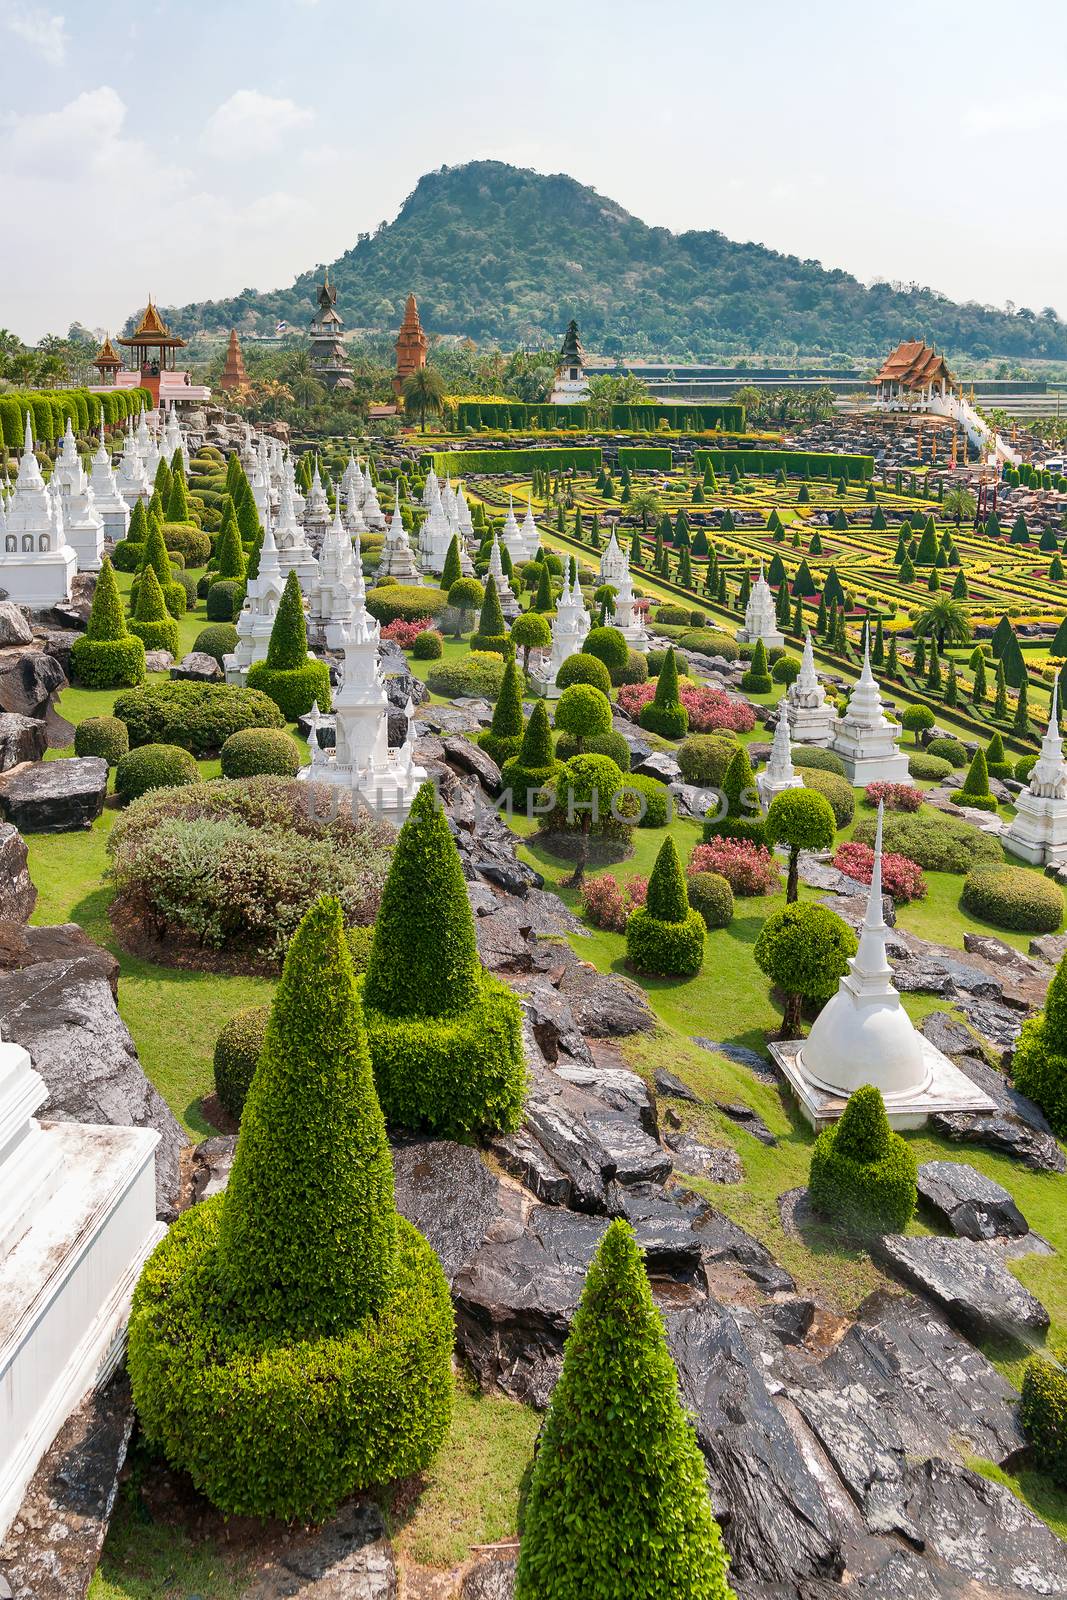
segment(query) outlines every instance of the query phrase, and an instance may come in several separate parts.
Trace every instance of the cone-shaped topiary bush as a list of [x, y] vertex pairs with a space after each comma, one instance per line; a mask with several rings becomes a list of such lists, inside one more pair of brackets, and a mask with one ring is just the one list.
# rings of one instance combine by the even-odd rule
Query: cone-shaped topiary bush
[[131, 687], [145, 680], [145, 649], [142, 641], [128, 632], [121, 598], [110, 560], [105, 556], [98, 576], [86, 632], [74, 642], [71, 653], [71, 668], [74, 681], [86, 687], [101, 689]]
[[526, 1087], [519, 1006], [510, 989], [482, 969], [477, 950], [473, 919], [457, 849], [431, 783], [422, 785], [398, 838], [378, 915], [362, 994], [378, 1092], [388, 1121], [399, 1127], [428, 1129], [447, 1136], [518, 1126]]
[[352, 1491], [426, 1468], [443, 1441], [451, 1416], [453, 1319], [447, 1283], [430, 1245], [395, 1209], [391, 1163], [338, 901], [324, 897], [307, 913], [291, 942], [246, 1102], [228, 1191], [185, 1212], [154, 1252], [137, 1287], [130, 1324], [129, 1363], [136, 1405], [147, 1437], [223, 1511], [234, 1514], [319, 1520]]
[[773, 687], [764, 640], [757, 638], [750, 667], [741, 677], [741, 688], [747, 692], [763, 694], [769, 693]]
[[321, 711], [328, 710], [332, 701], [328, 666], [308, 656], [306, 622], [298, 577], [294, 569], [288, 575], [272, 626], [266, 659], [250, 666], [247, 677], [248, 687], [259, 689], [273, 700], [289, 722], [310, 711], [316, 700]]
[[521, 745], [525, 726], [522, 701], [522, 676], [513, 657], [506, 664], [490, 727], [479, 734], [478, 743], [499, 766], [517, 754]]
[[528, 800], [535, 792], [551, 785], [561, 765], [554, 755], [552, 737], [546, 703], [538, 699], [531, 714], [517, 755], [505, 761], [502, 768], [502, 777], [505, 788], [511, 790], [512, 808], [520, 810], [526, 808]]
[[642, 707], [639, 716], [640, 726], [667, 739], [679, 739], [684, 737], [688, 729], [688, 713], [680, 700], [678, 690], [678, 670], [674, 651], [671, 647], [667, 652], [657, 679], [654, 699]]
[[131, 602], [136, 606], [136, 593], [143, 573], [149, 566], [154, 570], [163, 593], [167, 610], [176, 620], [184, 615], [187, 608], [187, 599], [184, 585], [175, 579], [173, 566], [166, 546], [161, 523], [149, 516], [147, 537], [145, 541], [142, 560], [134, 586], [131, 590]]
[[985, 758], [987, 775], [1001, 779], [1013, 776], [1013, 763], [1007, 759], [1002, 737], [999, 731], [995, 731], [990, 739], [985, 751]]
[[183, 473], [179, 470], [172, 474], [170, 491], [166, 500], [166, 521], [174, 523], [186, 523], [192, 521]]
[[133, 618], [130, 624], [130, 632], [142, 640], [145, 650], [165, 650], [175, 657], [179, 654], [178, 625], [168, 613], [163, 592], [152, 566], [147, 566], [141, 575]]
[[462, 575], [462, 570], [458, 536], [454, 534], [451, 539], [442, 570], [440, 580], [440, 587], [447, 593], [451, 587]]
[[493, 576], [489, 574], [486, 579], [477, 632], [472, 636], [471, 645], [472, 650], [493, 651], [504, 654], [510, 653], [512, 648]]
[[903, 1233], [914, 1211], [917, 1197], [915, 1156], [905, 1141], [891, 1130], [879, 1089], [868, 1084], [853, 1092], [839, 1121], [819, 1135], [812, 1150], [809, 1178], [810, 1201], [824, 1214], [863, 1234]]
[[685, 879], [673, 838], [669, 834], [661, 846], [649, 882], [646, 903], [633, 911], [626, 925], [627, 956], [632, 966], [639, 971], [661, 976], [693, 976], [701, 969], [704, 954], [705, 924], [699, 912], [690, 908]]
[[987, 757], [985, 751], [979, 746], [972, 758], [961, 788], [953, 794], [952, 799], [959, 805], [990, 811], [996, 810], [997, 802], [990, 792], [988, 777]]
[[243, 580], [246, 576], [247, 565], [236, 517], [230, 505], [224, 516], [215, 547], [215, 576], [219, 579]]
[[619, 1219], [610, 1225], [591, 1264], [566, 1346], [561, 1374], [554, 1390], [535, 1462], [526, 1505], [515, 1592], [516, 1600], [694, 1600], [730, 1600], [723, 1546], [707, 1493], [705, 1465], [695, 1434], [678, 1393], [678, 1379], [630, 1225]]
[[721, 786], [721, 797], [717, 805], [707, 813], [703, 825], [703, 837], [705, 843], [714, 837], [722, 837], [749, 840], [762, 845], [766, 838], [764, 821], [760, 808], [759, 796], [746, 747], [738, 744], [727, 763]]

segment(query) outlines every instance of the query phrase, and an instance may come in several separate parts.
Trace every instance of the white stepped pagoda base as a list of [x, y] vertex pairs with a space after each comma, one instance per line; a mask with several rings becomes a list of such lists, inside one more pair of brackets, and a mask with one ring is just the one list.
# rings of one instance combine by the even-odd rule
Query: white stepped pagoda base
[[894, 748], [868, 754], [835, 737], [828, 746], [842, 759], [849, 782], [855, 787], [863, 787], [877, 781], [897, 782], [907, 784], [911, 782], [907, 754]]
[[0, 1539], [8, 1528], [39, 1461], [72, 1411], [92, 1389], [106, 1380], [122, 1357], [131, 1297], [144, 1262], [166, 1230], [155, 1218], [154, 1150], [160, 1135], [151, 1129], [46, 1122], [33, 1135], [33, 1167], [18, 1195], [4, 1194], [5, 1208], [23, 1203], [28, 1190], [33, 1214], [28, 1228], [0, 1258], [0, 1413], [4, 1423], [0, 1448]]
[[1058, 867], [1067, 864], [1067, 801], [1035, 796], [1025, 789], [1016, 798], [1016, 814], [1009, 825], [1000, 835], [1001, 843], [1013, 855], [1031, 864]]
[[793, 743], [826, 748], [830, 745], [833, 735], [833, 712], [827, 703], [815, 706], [795, 705], [787, 700], [787, 714], [789, 719], [791, 739]]
[[428, 776], [425, 770], [414, 764], [403, 765], [399, 759], [399, 750], [389, 752], [388, 766], [358, 772], [350, 766], [338, 765], [332, 751], [322, 750], [318, 760], [299, 770], [297, 780], [325, 785], [348, 794], [354, 810], [360, 802], [377, 817], [389, 822], [398, 830], [406, 820], [419, 789]]
[[97, 572], [101, 569], [104, 552], [104, 526], [71, 524], [65, 526], [66, 543], [75, 551], [78, 572]]
[[[924, 1086], [897, 1094], [886, 1091], [883, 1095], [890, 1126], [898, 1130], [920, 1129], [933, 1114], [965, 1112], [988, 1113], [995, 1109], [993, 1102], [924, 1036], [920, 1036], [925, 1081]], [[840, 1119], [847, 1103], [847, 1096], [821, 1084], [809, 1073], [802, 1058], [805, 1040], [771, 1042], [769, 1051], [776, 1066], [795, 1096], [802, 1116], [817, 1133]]]
[[74, 549], [65, 544], [61, 549], [43, 553], [20, 553], [0, 554], [0, 587], [15, 604], [44, 609], [69, 600], [72, 581], [78, 570], [78, 561]]

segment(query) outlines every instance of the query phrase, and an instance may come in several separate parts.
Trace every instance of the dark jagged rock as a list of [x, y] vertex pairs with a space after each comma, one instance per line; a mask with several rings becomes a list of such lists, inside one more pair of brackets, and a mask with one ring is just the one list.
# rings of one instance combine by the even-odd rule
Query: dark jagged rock
[[618, 1037], [651, 1030], [655, 1024], [655, 1017], [643, 990], [629, 979], [615, 974], [602, 974], [589, 964], [581, 962], [569, 947], [561, 946], [552, 953], [560, 972], [557, 987], [568, 1001], [581, 1031], [592, 1038]]
[[28, 851], [25, 842], [16, 828], [8, 823], [0, 823], [0, 921], [22, 924], [27, 922], [36, 905], [37, 891], [28, 872]]
[[108, 767], [106, 761], [97, 757], [73, 757], [59, 761], [40, 761], [19, 768], [0, 779], [0, 811], [22, 832], [54, 832], [88, 828], [102, 812], [107, 790]]
[[237, 1135], [232, 1134], [211, 1137], [196, 1145], [190, 1155], [190, 1192], [191, 1204], [210, 1198], [226, 1189], [236, 1149]]
[[529, 922], [520, 903], [509, 897], [498, 901], [493, 909], [476, 920], [476, 936], [479, 955], [484, 966], [491, 972], [524, 973], [534, 970], [535, 948], [529, 936]]
[[24, 1046], [49, 1089], [49, 1098], [40, 1114], [44, 1120], [154, 1127], [161, 1136], [155, 1152], [157, 1213], [170, 1221], [176, 1213], [179, 1190], [179, 1154], [186, 1141], [182, 1129], [140, 1065], [132, 1039], [117, 1010], [112, 990], [93, 958], [76, 953], [63, 960], [39, 960], [18, 970], [0, 971], [0, 1015], [4, 1020], [5, 1036]]
[[795, 1296], [791, 1296], [769, 1302], [761, 1308], [760, 1314], [763, 1325], [785, 1344], [801, 1344], [811, 1329], [816, 1309], [815, 1304], [812, 1300]]
[[710, 1052], [720, 1054], [733, 1063], [745, 1067], [762, 1082], [777, 1086], [778, 1078], [768, 1058], [763, 1054], [744, 1046], [727, 1041], [720, 1042], [701, 1036], [693, 1036], [693, 1043]]
[[699, 1267], [702, 1257], [699, 1229], [710, 1211], [706, 1203], [692, 1192], [676, 1187], [666, 1189], [658, 1185], [646, 1184], [628, 1187], [613, 1183], [608, 1186], [608, 1207], [611, 1215], [625, 1217], [633, 1227], [637, 1241], [645, 1255], [650, 1273], [689, 1274]]
[[80, 630], [84, 630], [87, 626], [97, 583], [97, 573], [78, 572], [71, 581], [70, 599], [56, 604], [52, 609], [52, 615], [62, 626]]
[[81, 972], [102, 978], [107, 984], [114, 999], [118, 998], [119, 961], [109, 950], [94, 943], [79, 925], [73, 923], [36, 926], [4, 921], [0, 926], [0, 970], [18, 970], [38, 963], [79, 961]]
[[728, 1145], [707, 1146], [689, 1132], [667, 1134], [667, 1142], [673, 1156], [676, 1170], [689, 1175], [702, 1177], [712, 1182], [728, 1184], [744, 1181], [744, 1170], [742, 1160], [734, 1148]]
[[0, 647], [29, 644], [33, 642], [33, 632], [28, 620], [19, 606], [12, 601], [0, 601]]
[[681, 773], [677, 759], [669, 752], [654, 750], [648, 755], [641, 758], [639, 764], [635, 765], [631, 761], [631, 770], [640, 775], [650, 777], [668, 785], [680, 781]]
[[464, 1576], [458, 1600], [514, 1600], [517, 1563], [517, 1554], [498, 1553], [491, 1557], [480, 1556]]
[[989, 1044], [999, 1051], [1009, 1051], [1014, 1049], [1025, 1017], [1024, 1013], [1003, 1004], [966, 994], [961, 994], [958, 1003], [968, 1020]]
[[[559, 1063], [561, 1056], [592, 1068], [593, 1057], [566, 998], [545, 978], [536, 978], [524, 990], [524, 1004], [534, 1037], [545, 1060], [551, 1064]], [[649, 1131], [654, 1131], [654, 1111]]]
[[620, 1112], [641, 1126], [654, 1139], [658, 1133], [655, 1104], [643, 1079], [633, 1072], [619, 1065], [605, 1065], [591, 1061], [587, 1064], [564, 1062], [557, 1065], [556, 1076], [592, 1095], [605, 1106]]
[[191, 651], [178, 662], [170, 667], [170, 677], [175, 680], [205, 682], [213, 682], [222, 679], [222, 670], [215, 657], [202, 651]]
[[723, 1524], [723, 1534], [732, 1559], [731, 1576], [785, 1583], [803, 1577], [837, 1578], [844, 1564], [833, 1516], [817, 1480], [808, 1467], [786, 1420], [771, 1400], [762, 1377], [730, 1312], [713, 1298], [698, 1307], [666, 1313], [668, 1340], [678, 1371], [683, 1402], [695, 1415], [697, 1436], [710, 1468], [712, 1497]]
[[1030, 955], [1050, 967], [1057, 967], [1067, 952], [1067, 934], [1048, 934], [1038, 936], [1030, 940], [1028, 948]]
[[1036, 976], [1040, 970], [1040, 964], [1031, 960], [1013, 947], [993, 936], [967, 929], [963, 934], [963, 944], [966, 952], [978, 955], [994, 965], [1006, 968], [1025, 976]]
[[795, 1292], [796, 1285], [789, 1273], [777, 1263], [766, 1248], [739, 1225], [710, 1206], [700, 1220], [699, 1227], [703, 1258], [707, 1264], [733, 1264], [768, 1294]]
[[513, 1133], [494, 1135], [488, 1142], [488, 1147], [499, 1160], [506, 1171], [521, 1182], [530, 1192], [547, 1205], [567, 1206], [573, 1187], [570, 1177], [555, 1164], [540, 1143], [528, 1129], [520, 1128]]
[[64, 628], [50, 630], [45, 633], [41, 642], [44, 653], [54, 659], [65, 676], [70, 677], [71, 654], [74, 644], [81, 635], [80, 630]]
[[503, 1214], [504, 1206], [501, 1181], [491, 1173], [476, 1148], [444, 1140], [429, 1140], [395, 1144], [392, 1151], [397, 1208], [432, 1244], [450, 1281], [475, 1254]]
[[971, 1031], [948, 1012], [938, 1011], [929, 1014], [920, 1024], [919, 1031], [941, 1052], [951, 1057], [975, 1052], [977, 1042]]
[[563, 1346], [582, 1290], [588, 1266], [608, 1224], [607, 1217], [585, 1216], [566, 1210], [537, 1205], [523, 1226], [518, 1223], [513, 1237], [489, 1240], [457, 1274], [453, 1283], [458, 1346], [483, 1389], [498, 1388], [510, 1396], [543, 1409], [547, 1405], [561, 1365]]
[[939, 1113], [930, 1118], [930, 1130], [954, 1142], [979, 1145], [1017, 1159], [1033, 1170], [1062, 1174], [1067, 1170], [1067, 1158], [1054, 1138], [1032, 1131], [1020, 1119], [998, 1112], [982, 1115], [963, 1113]]
[[254, 1580], [244, 1591], [244, 1600], [396, 1600], [397, 1574], [392, 1548], [387, 1538], [380, 1508], [372, 1501], [349, 1502], [320, 1527], [299, 1531], [257, 1570]]
[[987, 1247], [965, 1239], [934, 1237], [912, 1238], [892, 1234], [877, 1240], [872, 1250], [882, 1265], [942, 1307], [948, 1317], [972, 1337], [1007, 1336], [1028, 1339], [1047, 1330], [1050, 1316], [1042, 1304], [1028, 1292]]
[[654, 1084], [657, 1092], [663, 1096], [678, 1099], [695, 1104], [701, 1104], [701, 1097], [686, 1084], [668, 1071], [659, 1068], [654, 1074]]
[[0, 711], [14, 712], [32, 718], [44, 718], [55, 696], [68, 682], [57, 661], [34, 646], [0, 651]]
[[750, 1107], [740, 1102], [723, 1102], [715, 1099], [714, 1104], [721, 1113], [749, 1133], [760, 1142], [770, 1147], [777, 1146], [777, 1140], [760, 1116]]
[[935, 1556], [977, 1584], [1008, 1594], [1050, 1595], [1067, 1594], [1067, 1546], [1009, 1490], [959, 1465], [936, 1459], [908, 1468], [906, 1513], [923, 1538], [925, 1554]]
[[446, 759], [463, 772], [477, 779], [488, 793], [493, 796], [500, 795], [502, 784], [500, 769], [496, 762], [482, 749], [468, 740], [460, 737], [446, 737], [443, 741]]
[[34, 762], [43, 758], [48, 744], [46, 722], [42, 719], [25, 717], [19, 713], [0, 713], [0, 772], [5, 772], [25, 762]]
[[129, 1380], [121, 1371], [92, 1393], [72, 1412], [41, 1459], [0, 1548], [0, 1577], [6, 1574], [11, 1593], [26, 1600], [78, 1600], [87, 1593], [106, 1534], [134, 1420]]
[[935, 1161], [922, 1164], [918, 1169], [918, 1192], [921, 1199], [953, 1233], [973, 1241], [1007, 1237], [1022, 1238], [1029, 1232], [1028, 1224], [1008, 1191], [966, 1163]]

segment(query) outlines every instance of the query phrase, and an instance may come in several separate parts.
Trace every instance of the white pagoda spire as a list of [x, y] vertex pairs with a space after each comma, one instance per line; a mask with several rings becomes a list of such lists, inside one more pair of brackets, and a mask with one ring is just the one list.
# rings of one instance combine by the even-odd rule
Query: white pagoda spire
[[803, 779], [797, 774], [793, 765], [787, 704], [784, 696], [779, 702], [778, 714], [767, 768], [757, 776], [756, 782], [761, 801], [766, 808], [778, 793], [803, 786]]

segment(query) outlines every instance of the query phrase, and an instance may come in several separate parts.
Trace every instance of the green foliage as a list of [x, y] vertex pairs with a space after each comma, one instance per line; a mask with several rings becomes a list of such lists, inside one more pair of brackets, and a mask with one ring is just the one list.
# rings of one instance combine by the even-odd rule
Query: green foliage
[[199, 782], [200, 774], [196, 762], [186, 750], [174, 745], [158, 743], [139, 746], [119, 758], [115, 772], [115, 794], [124, 805], [153, 789], [175, 787]]
[[1067, 1374], [1060, 1359], [1051, 1360], [1037, 1353], [1028, 1362], [1023, 1381], [1020, 1404], [1020, 1421], [1030, 1445], [1036, 1464], [1050, 1475], [1060, 1487], [1067, 1487]]
[[843, 828], [850, 825], [855, 816], [855, 792], [848, 780], [831, 771], [819, 768], [810, 768], [801, 772], [805, 790], [813, 791], [827, 801], [832, 811], [836, 827]]
[[427, 629], [416, 635], [412, 645], [412, 657], [416, 660], [436, 660], [441, 658], [443, 653], [443, 637], [436, 629]]
[[215, 570], [219, 579], [245, 580], [246, 575], [246, 560], [236, 517], [231, 507], [226, 513], [215, 546]]
[[123, 606], [111, 562], [105, 555], [97, 580], [85, 634], [86, 639], [93, 642], [113, 641], [126, 638], [127, 632]]
[[949, 737], [941, 737], [930, 740], [925, 747], [925, 755], [932, 756], [948, 761], [951, 768], [962, 768], [967, 762], [967, 755], [964, 745], [959, 740]]
[[705, 925], [701, 914], [690, 907], [685, 880], [673, 838], [669, 834], [661, 846], [649, 882], [646, 904], [635, 909], [626, 923], [627, 959], [636, 970], [656, 975], [685, 977], [695, 975], [703, 965]]
[[276, 671], [290, 670], [304, 666], [307, 660], [307, 638], [305, 614], [299, 580], [295, 571], [289, 571], [273, 623], [265, 665]]
[[176, 555], [184, 560], [186, 567], [203, 567], [208, 561], [211, 551], [211, 542], [208, 535], [195, 526], [165, 523], [162, 529], [165, 545], [172, 558]]
[[590, 752], [607, 755], [616, 762], [623, 774], [624, 789], [641, 795], [645, 809], [635, 825], [639, 827], [655, 828], [667, 826], [669, 814], [669, 798], [667, 788], [654, 778], [639, 774], [628, 773], [625, 766], [611, 748], [612, 740], [621, 739], [620, 735], [612, 734], [601, 740], [590, 741]]
[[169, 615], [163, 593], [153, 568], [149, 564], [141, 575], [138, 589], [136, 607], [129, 631], [142, 640], [146, 650], [165, 650], [175, 657], [179, 654], [179, 642], [177, 624]]
[[737, 736], [728, 730], [710, 734], [689, 735], [678, 748], [677, 758], [684, 782], [701, 787], [721, 787], [731, 760], [737, 748]]
[[188, 523], [192, 521], [184, 479], [179, 471], [173, 474], [169, 493], [166, 503], [166, 521], [173, 523]]
[[584, 685], [594, 687], [606, 697], [610, 699], [611, 679], [607, 666], [597, 657], [582, 651], [571, 655], [562, 662], [556, 676], [556, 687], [565, 691], [571, 686]]
[[525, 726], [522, 701], [522, 676], [513, 657], [506, 665], [490, 728], [482, 731], [478, 736], [478, 743], [498, 765], [517, 754], [520, 747]]
[[1021, 932], [1045, 933], [1058, 931], [1063, 920], [1064, 906], [1063, 892], [1058, 884], [1027, 868], [994, 862], [980, 862], [972, 866], [965, 879], [961, 899], [963, 909], [999, 927]]
[[225, 742], [220, 752], [223, 777], [234, 779], [267, 774], [288, 778], [295, 777], [302, 763], [300, 748], [289, 733], [280, 729], [246, 729], [231, 735]]
[[847, 969], [848, 959], [856, 953], [856, 940], [850, 928], [828, 908], [817, 903], [790, 903], [766, 919], [755, 942], [753, 953], [757, 965], [787, 997], [783, 1029], [784, 1037], [795, 1036], [802, 1001], [815, 1002], [829, 1000]]
[[478, 635], [482, 638], [504, 638], [508, 634], [496, 588], [495, 580], [490, 573], [486, 580], [478, 627]]
[[202, 629], [196, 637], [192, 648], [194, 652], [211, 655], [222, 666], [224, 655], [231, 653], [236, 649], [238, 638], [236, 627], [231, 623], [216, 623]]
[[551, 629], [544, 616], [533, 610], [519, 615], [512, 624], [510, 635], [512, 643], [517, 649], [521, 648], [524, 652], [524, 667], [528, 664], [529, 653], [532, 648], [547, 649], [551, 643]]
[[248, 1007], [238, 1011], [222, 1029], [215, 1044], [213, 1059], [213, 1071], [216, 1094], [224, 1109], [236, 1119], [240, 1119], [251, 1082], [263, 1048], [270, 1008], [264, 1005]]
[[622, 670], [627, 664], [629, 656], [629, 647], [623, 634], [617, 628], [609, 626], [592, 627], [583, 645], [583, 652], [600, 660], [611, 674]]
[[[933, 712], [929, 706], [923, 703], [914, 703], [905, 706], [901, 714], [901, 724], [905, 729], [914, 733], [916, 746], [918, 745], [920, 733], [934, 726], [936, 720]], [[917, 673], [922, 670], [917, 653], [915, 669]]]
[[909, 775], [915, 779], [939, 782], [953, 770], [951, 763], [943, 758], [921, 751], [912, 753], [909, 758]]
[[128, 687], [143, 682], [145, 677], [145, 648], [140, 639], [130, 635], [127, 629], [121, 598], [110, 561], [105, 557], [98, 577], [86, 632], [73, 643], [71, 654], [71, 668], [74, 681], [88, 688], [102, 689]]
[[446, 698], [470, 696], [495, 700], [501, 689], [506, 662], [498, 653], [473, 652], [458, 660], [443, 660], [428, 670], [426, 682], [430, 691]]
[[988, 799], [990, 795], [986, 753], [980, 746], [972, 758], [961, 788], [959, 792], [961, 799], [969, 803], [976, 799]]
[[844, 762], [836, 752], [814, 746], [799, 745], [792, 750], [793, 767], [800, 769], [817, 769], [843, 777], [845, 776]]
[[244, 585], [234, 580], [219, 580], [212, 583], [208, 589], [206, 600], [206, 612], [208, 621], [222, 623], [233, 623], [243, 604], [244, 598]]
[[734, 908], [733, 892], [727, 879], [715, 872], [699, 872], [688, 875], [687, 886], [690, 904], [701, 915], [706, 927], [710, 931], [728, 926], [732, 920]]
[[[367, 592], [366, 603], [368, 612], [384, 626], [395, 620], [410, 621], [425, 618], [436, 618], [444, 609], [449, 599], [441, 589], [411, 585], [392, 584], [371, 589]], [[483, 592], [478, 584], [478, 593], [474, 605], [480, 604]]]
[[837, 825], [835, 815], [829, 800], [819, 789], [828, 783], [843, 783], [835, 775], [813, 770], [805, 774], [805, 784], [812, 780], [812, 787], [788, 790], [775, 796], [768, 809], [765, 824], [767, 841], [786, 845], [790, 851], [787, 899], [793, 902], [797, 896], [797, 865], [800, 850], [825, 850], [832, 847]]
[[78, 724], [75, 730], [74, 747], [76, 756], [83, 757], [96, 756], [104, 759], [113, 767], [129, 751], [129, 741], [125, 725], [113, 716], [102, 715], [88, 718]]
[[585, 739], [604, 735], [611, 731], [612, 723], [611, 705], [606, 695], [592, 684], [575, 682], [565, 688], [556, 706], [554, 722], [556, 728], [571, 735], [575, 739], [579, 752], [583, 747]]
[[[1003, 852], [997, 840], [981, 832], [963, 819], [922, 808], [916, 813], [893, 812], [885, 814], [883, 828], [884, 851], [905, 855], [925, 870], [965, 873], [978, 861], [1003, 861]], [[875, 818], [863, 817], [856, 824], [853, 833], [854, 840], [873, 845], [876, 825]]]
[[238, 686], [176, 681], [131, 690], [116, 697], [113, 714], [127, 725], [131, 747], [157, 742], [176, 744], [198, 756], [217, 752], [230, 734], [247, 727], [282, 727], [283, 719], [275, 704], [259, 691]]
[[759, 797], [746, 746], [735, 743], [721, 783], [722, 801], [706, 815], [703, 825], [703, 837], [706, 842], [715, 836], [747, 840], [763, 845], [766, 836], [764, 820], [760, 808]]
[[674, 649], [669, 647], [656, 682], [655, 698], [640, 709], [639, 726], [671, 740], [683, 738], [688, 729], [688, 713], [680, 701], [678, 693], [678, 669]]
[[769, 693], [773, 687], [769, 669], [766, 649], [763, 639], [759, 637], [755, 644], [751, 665], [741, 678], [741, 689], [751, 693]]
[[710, 1507], [702, 1455], [678, 1394], [677, 1377], [630, 1225], [618, 1219], [610, 1225], [593, 1260], [565, 1350], [562, 1372], [553, 1393], [527, 1499], [515, 1592], [516, 1600], [592, 1600], [729, 1600], [725, 1558]]
[[1067, 1137], [1067, 963], [1061, 960], [1048, 989], [1044, 1010], [1024, 1022], [1013, 1056], [1012, 1073], [1016, 1088], [1037, 1103], [1045, 1113], [1054, 1131], [1062, 1138]]
[[539, 699], [534, 707], [526, 727], [521, 747], [517, 756], [505, 762], [502, 771], [504, 786], [512, 790], [513, 805], [520, 808], [526, 805], [528, 795], [551, 784], [560, 766], [553, 753], [552, 736], [545, 702]]
[[903, 1233], [914, 1212], [917, 1198], [915, 1157], [907, 1143], [890, 1129], [882, 1096], [876, 1087], [866, 1085], [853, 1092], [839, 1121], [818, 1136], [812, 1151], [809, 1179], [810, 1200], [821, 1212], [860, 1234]]

